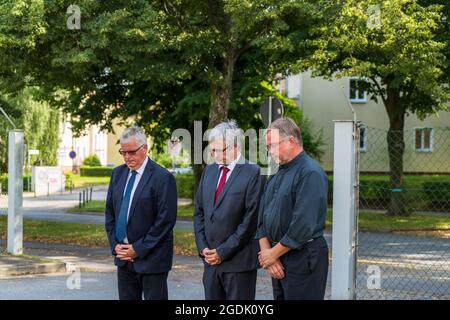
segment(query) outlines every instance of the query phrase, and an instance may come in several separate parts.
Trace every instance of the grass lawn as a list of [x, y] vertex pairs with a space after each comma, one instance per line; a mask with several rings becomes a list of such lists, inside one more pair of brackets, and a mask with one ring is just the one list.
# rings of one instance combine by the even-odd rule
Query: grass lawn
[[[105, 209], [105, 201], [95, 200], [89, 202], [83, 207], [81, 209], [77, 206], [66, 211], [72, 213], [104, 213]], [[179, 205], [177, 212], [177, 217], [186, 220], [193, 220], [194, 207], [191, 203], [190, 205]]]
[[[96, 247], [108, 246], [107, 240], [103, 225], [80, 224], [72, 223], [48, 221], [41, 221], [26, 219], [24, 221], [24, 241], [51, 243], [58, 243], [71, 245], [92, 246]], [[450, 220], [447, 216], [442, 216], [419, 214], [408, 217], [389, 217], [381, 213], [368, 212], [360, 213], [359, 222], [361, 231], [398, 231], [405, 232], [413, 230], [413, 234], [448, 238], [450, 235]], [[194, 235], [192, 231], [188, 231], [174, 230], [174, 247], [176, 254], [191, 255], [197, 255]], [[7, 229], [6, 216], [0, 216], [0, 239], [6, 240]], [[327, 211], [327, 228], [330, 228], [332, 220], [331, 211]], [[186, 213], [192, 212], [190, 209], [184, 208]], [[432, 231], [436, 231], [425, 233], [422, 231]]]
[[[427, 214], [423, 213], [421, 214], [417, 213], [407, 217], [397, 216], [388, 216], [381, 212], [360, 212], [358, 219], [359, 223], [359, 230], [362, 231], [385, 232], [404, 231], [445, 231], [438, 234], [428, 234], [432, 236], [445, 237], [450, 237], [450, 217], [431, 213]], [[332, 228], [332, 211], [328, 209], [326, 224], [327, 228]]]
[[81, 188], [93, 186], [104, 185], [108, 185], [111, 178], [107, 177], [92, 177], [88, 176], [72, 175], [72, 181], [74, 185], [74, 188]]
[[80, 209], [78, 205], [74, 207], [67, 210], [67, 212], [72, 213], [104, 213], [105, 209], [105, 201], [101, 200], [93, 200], [89, 202], [85, 204], [85, 206]]
[[[108, 246], [106, 234], [103, 225], [82, 224], [48, 221], [41, 221], [24, 219], [24, 241], [49, 243], [98, 247]], [[176, 254], [191, 255], [197, 255], [193, 232], [174, 230], [174, 249]], [[6, 240], [7, 223], [5, 216], [0, 216], [0, 239]]]
[[[408, 217], [404, 217], [398, 216], [394, 217], [388, 216], [380, 212], [368, 212], [362, 211], [359, 216], [359, 229], [362, 231], [378, 231], [382, 232], [399, 231], [430, 230], [436, 230], [449, 229], [450, 234], [450, 217], [432, 213], [422, 214], [414, 214]], [[178, 218], [189, 220], [193, 219], [194, 206], [192, 204], [188, 205], [178, 205]], [[91, 201], [82, 209], [82, 212], [104, 212], [105, 202], [103, 201]], [[327, 210], [327, 228], [331, 228], [332, 224], [332, 214], [331, 210]], [[68, 212], [80, 212], [78, 206], [68, 210]]]
[[[420, 185], [426, 182], [448, 182], [448, 175], [404, 175], [403, 178], [405, 185]], [[360, 179], [362, 179], [366, 181], [389, 181], [389, 176], [387, 175], [360, 175]]]

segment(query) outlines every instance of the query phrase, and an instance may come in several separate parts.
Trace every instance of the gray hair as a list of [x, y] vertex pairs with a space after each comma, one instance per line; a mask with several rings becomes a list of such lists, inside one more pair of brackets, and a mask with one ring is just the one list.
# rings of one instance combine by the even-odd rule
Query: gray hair
[[223, 122], [222, 122], [215, 126], [210, 132], [208, 136], [209, 143], [210, 142], [217, 139], [224, 139], [227, 146], [237, 146], [240, 150], [241, 146], [242, 135], [241, 131], [238, 127], [235, 120], [228, 120]]
[[266, 135], [269, 130], [278, 130], [280, 137], [284, 138], [292, 136], [294, 137], [295, 141], [299, 146], [303, 146], [303, 140], [301, 132], [301, 130], [294, 121], [290, 118], [286, 117], [283, 117], [276, 120], [269, 125], [266, 131]]
[[145, 145], [147, 144], [147, 140], [146, 136], [144, 132], [140, 127], [134, 126], [126, 129], [125, 129], [120, 138], [120, 142], [121, 144], [131, 142], [129, 141], [133, 139], [140, 145]]

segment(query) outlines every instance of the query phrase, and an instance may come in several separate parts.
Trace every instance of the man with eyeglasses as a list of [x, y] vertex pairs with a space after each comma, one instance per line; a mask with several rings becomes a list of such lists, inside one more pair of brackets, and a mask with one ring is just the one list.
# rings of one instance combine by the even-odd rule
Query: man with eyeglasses
[[126, 163], [114, 169], [111, 177], [107, 195], [105, 217], [105, 226], [109, 242], [115, 262], [118, 268], [118, 284], [119, 300], [168, 300], [167, 277], [172, 266], [173, 252], [173, 228], [176, 222], [177, 206], [177, 192], [175, 180], [171, 173], [151, 160], [147, 155], [148, 148], [146, 136], [140, 128], [136, 127], [126, 128], [120, 139], [121, 148], [119, 151]]
[[268, 179], [262, 196], [259, 211], [257, 237], [260, 244], [259, 262], [263, 268], [267, 270], [272, 278], [273, 294], [275, 300], [324, 299], [328, 270], [328, 247], [323, 235], [325, 227], [327, 204], [327, 176], [319, 164], [305, 153], [300, 129], [291, 118], [280, 118], [270, 124], [266, 131], [265, 140], [269, 154], [279, 166], [279, 170]]
[[259, 201], [264, 181], [258, 166], [250, 163], [241, 154], [241, 134], [234, 121], [227, 121], [217, 125], [209, 134], [209, 148], [211, 152], [211, 156], [215, 163], [209, 165], [204, 169], [196, 195], [194, 221], [196, 243], [199, 254], [204, 263], [203, 283], [206, 300], [255, 300], [257, 270], [258, 266], [257, 253], [259, 249], [258, 242], [255, 237]]

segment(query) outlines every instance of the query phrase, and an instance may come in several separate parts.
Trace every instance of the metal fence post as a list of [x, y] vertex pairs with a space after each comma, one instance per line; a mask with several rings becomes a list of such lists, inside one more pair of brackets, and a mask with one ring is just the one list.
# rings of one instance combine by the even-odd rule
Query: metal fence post
[[9, 132], [9, 139], [8, 146], [9, 150], [8, 169], [8, 224], [7, 251], [12, 254], [22, 254], [23, 250], [23, 170], [24, 134], [22, 130], [16, 130], [18, 129]]
[[356, 145], [357, 129], [355, 121], [335, 121], [334, 126], [334, 147], [333, 190], [332, 264], [331, 295], [332, 299], [345, 300], [355, 299], [356, 252], [357, 238], [356, 211], [357, 191], [357, 174], [356, 170], [357, 152]]

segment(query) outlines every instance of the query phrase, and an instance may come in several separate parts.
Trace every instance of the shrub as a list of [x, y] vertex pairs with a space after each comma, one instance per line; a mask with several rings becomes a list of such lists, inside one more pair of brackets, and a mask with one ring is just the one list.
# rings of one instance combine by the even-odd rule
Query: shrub
[[[8, 193], [8, 175], [6, 174], [2, 174], [4, 175], [0, 175], [0, 182], [1, 188], [0, 192], [6, 193], [7, 191]], [[31, 181], [31, 175], [27, 175], [29, 174], [23, 176], [23, 191], [29, 191], [28, 188], [28, 176], [30, 176], [30, 183]]]
[[97, 166], [99, 167], [93, 167], [83, 166], [81, 167], [80, 168], [80, 176], [100, 177], [110, 177], [114, 168], [110, 167], [103, 167]]
[[100, 167], [101, 165], [101, 163], [98, 157], [94, 154], [84, 159], [83, 164], [85, 166], [96, 167]]
[[177, 190], [179, 199], [180, 198], [186, 198], [193, 199], [194, 197], [194, 178], [193, 174], [177, 174], [175, 178], [176, 178]]
[[424, 182], [423, 185], [423, 189], [426, 196], [426, 202], [428, 210], [450, 212], [450, 182]]

